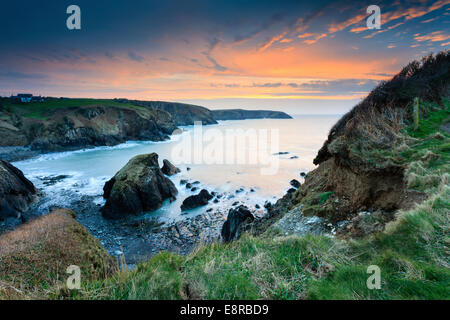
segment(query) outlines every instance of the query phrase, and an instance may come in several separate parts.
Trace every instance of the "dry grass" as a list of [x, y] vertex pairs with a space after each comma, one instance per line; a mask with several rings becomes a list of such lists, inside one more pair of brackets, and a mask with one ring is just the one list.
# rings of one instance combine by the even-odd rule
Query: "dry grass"
[[[391, 80], [382, 82], [362, 101], [340, 119], [332, 128], [325, 143], [314, 160], [314, 164], [319, 164], [330, 158], [333, 154], [328, 147], [334, 140], [340, 137], [344, 137], [347, 145], [358, 143], [370, 148], [389, 148], [397, 142], [397, 137], [400, 130], [412, 120], [411, 108], [413, 99], [418, 96], [421, 101], [440, 103], [441, 97], [447, 97], [449, 92], [448, 79], [450, 64], [450, 52], [446, 50], [434, 55], [425, 56], [421, 61], [413, 61], [405, 67], [395, 76]], [[424, 112], [420, 110], [422, 118]]]
[[101, 278], [108, 274], [113, 268], [113, 260], [101, 246], [98, 240], [94, 238], [74, 219], [75, 215], [74, 211], [60, 209], [21, 226], [17, 229], [0, 236], [0, 299], [10, 299], [47, 298], [62, 288], [67, 277], [66, 268], [71, 265], [77, 265], [81, 268], [82, 280]]

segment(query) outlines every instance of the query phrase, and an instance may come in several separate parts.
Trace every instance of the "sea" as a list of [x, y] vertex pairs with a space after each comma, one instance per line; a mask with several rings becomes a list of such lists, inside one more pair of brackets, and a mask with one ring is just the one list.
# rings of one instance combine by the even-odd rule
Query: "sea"
[[[103, 185], [135, 155], [157, 152], [161, 166], [163, 159], [167, 159], [182, 171], [168, 178], [173, 181], [179, 192], [175, 202], [166, 201], [160, 209], [145, 214], [169, 221], [175, 221], [219, 207], [223, 208], [238, 203], [252, 208], [256, 206], [262, 207], [266, 201], [273, 203], [291, 187], [290, 181], [295, 179], [302, 183], [301, 172], [307, 173], [315, 168], [313, 160], [326, 138], [330, 129], [342, 115], [299, 115], [289, 119], [266, 119], [221, 121], [217, 124], [202, 126], [198, 124], [191, 126], [182, 127], [167, 140], [162, 142], [142, 141], [130, 141], [114, 146], [106, 146], [80, 150], [45, 154], [29, 159], [12, 163], [17, 167], [39, 188], [45, 193], [44, 201], [40, 201], [40, 211], [44, 212], [53, 206], [70, 207], [70, 204], [85, 195], [90, 196], [97, 205], [104, 205], [103, 192]], [[202, 189], [221, 194], [221, 200], [215, 204], [212, 200], [205, 206], [185, 212], [179, 208], [186, 197], [197, 193]], [[184, 181], [194, 183], [194, 191], [185, 187]]]

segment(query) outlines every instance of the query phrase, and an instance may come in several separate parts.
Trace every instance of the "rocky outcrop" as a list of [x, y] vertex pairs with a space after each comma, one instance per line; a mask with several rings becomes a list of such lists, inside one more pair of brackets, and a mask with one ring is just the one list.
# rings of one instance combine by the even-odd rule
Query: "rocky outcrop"
[[37, 197], [36, 195], [37, 191], [32, 182], [27, 179], [20, 170], [6, 161], [0, 160], [0, 219], [10, 217], [20, 217], [21, 214], [29, 209], [30, 203], [34, 201]]
[[255, 219], [253, 215], [246, 206], [240, 205], [238, 208], [230, 209], [228, 214], [227, 219], [223, 225], [221, 232], [221, 235], [224, 242], [228, 242], [236, 240], [240, 237], [243, 230], [243, 224], [251, 222]]
[[181, 126], [192, 125], [197, 121], [201, 122], [204, 125], [212, 124], [216, 124], [217, 122], [214, 118], [212, 112], [207, 108], [195, 105], [180, 103], [171, 102], [155, 101], [142, 101], [138, 100], [116, 99], [116, 101], [130, 103], [137, 105], [146, 107], [152, 110], [162, 110], [169, 113], [171, 115], [174, 122], [177, 126]]
[[263, 119], [267, 118], [272, 119], [292, 119], [291, 116], [281, 111], [259, 110], [254, 110], [232, 109], [224, 109], [222, 110], [212, 110], [212, 113], [215, 120], [233, 120], [256, 119]]
[[169, 160], [165, 159], [163, 161], [163, 166], [161, 169], [161, 171], [165, 174], [169, 176], [171, 176], [180, 172], [180, 169], [174, 166]]
[[114, 219], [125, 217], [129, 215], [134, 215], [157, 209], [162, 206], [164, 199], [175, 199], [177, 194], [177, 190], [173, 182], [164, 175], [159, 167], [157, 153], [139, 155], [133, 158], [110, 180], [104, 185], [104, 197], [107, 201], [101, 211], [104, 217]]
[[183, 202], [181, 206], [181, 210], [188, 210], [196, 208], [200, 206], [206, 205], [213, 197], [206, 189], [202, 189], [199, 193], [200, 194], [190, 196], [186, 198]]

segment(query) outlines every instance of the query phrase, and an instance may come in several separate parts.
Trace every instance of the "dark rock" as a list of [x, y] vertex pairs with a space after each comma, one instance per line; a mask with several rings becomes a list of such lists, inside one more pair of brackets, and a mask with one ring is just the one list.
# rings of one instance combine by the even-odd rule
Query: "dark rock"
[[162, 202], [166, 199], [173, 199], [177, 194], [177, 190], [173, 182], [164, 175], [159, 167], [157, 153], [139, 155], [131, 159], [112, 179], [105, 183], [104, 190], [104, 197], [107, 201], [101, 211], [104, 217], [114, 219], [124, 217], [133, 214], [139, 214], [143, 212], [155, 210], [162, 206]]
[[243, 230], [243, 224], [253, 221], [255, 217], [251, 213], [246, 206], [242, 205], [234, 209], [230, 209], [226, 220], [222, 227], [221, 234], [224, 242], [229, 242], [235, 240], [239, 238]]
[[288, 159], [296, 159], [300, 158], [296, 155], [292, 156]]
[[56, 175], [58, 176], [55, 176], [43, 177], [39, 179], [42, 180], [44, 185], [49, 186], [53, 185], [71, 176], [67, 175]]
[[170, 176], [180, 172], [180, 169], [176, 167], [172, 164], [166, 159], [164, 159], [163, 162], [163, 166], [161, 169], [162, 172], [167, 175]]
[[301, 185], [301, 184], [298, 180], [294, 179], [290, 181], [290, 185], [293, 186], [293, 187], [298, 189]]
[[291, 188], [287, 190], [288, 195], [289, 194], [297, 192], [296, 191], [296, 189], [295, 188]]
[[188, 172], [189, 171], [192, 169], [189, 167], [186, 168]]
[[187, 184], [187, 180], [183, 179], [180, 180], [180, 185], [184, 185]]
[[268, 201], [267, 200], [264, 204], [264, 208], [269, 209], [271, 208], [272, 204]]
[[283, 152], [279, 152], [272, 154], [275, 155], [284, 155], [289, 154], [289, 152], [285, 152], [281, 151]]
[[188, 189], [191, 189], [192, 187], [192, 183], [186, 183], [186, 186], [184, 186]]
[[260, 205], [258, 204], [256, 204], [255, 207], [256, 209], [260, 209]]
[[239, 201], [237, 201], [233, 203], [232, 206], [235, 206], [239, 204]]
[[252, 188], [251, 187], [250, 192], [254, 192], [256, 191]]
[[194, 185], [200, 184], [200, 181], [195, 181], [191, 184]]
[[218, 203], [219, 201], [217, 198], [213, 200], [213, 203]]
[[206, 189], [202, 189], [199, 193], [200, 194], [190, 196], [186, 198], [183, 202], [181, 206], [181, 210], [188, 210], [196, 208], [200, 206], [206, 205], [211, 198], [212, 200], [212, 196]]
[[300, 175], [300, 176], [304, 178], [305, 176], [306, 178], [306, 173], [305, 172], [301, 172]]
[[32, 182], [27, 179], [23, 174], [22, 171], [5, 161], [0, 160], [0, 219], [11, 217], [20, 217], [22, 213], [28, 210], [30, 203], [37, 199], [36, 195], [37, 191]]
[[193, 187], [192, 186], [191, 191], [195, 192], [194, 191], [198, 190], [198, 187]]

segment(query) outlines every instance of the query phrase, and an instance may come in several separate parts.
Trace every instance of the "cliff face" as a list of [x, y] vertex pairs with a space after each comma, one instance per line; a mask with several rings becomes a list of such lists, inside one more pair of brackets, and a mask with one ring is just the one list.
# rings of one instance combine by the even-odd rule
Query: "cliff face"
[[11, 217], [19, 217], [24, 212], [28, 210], [30, 203], [34, 201], [37, 197], [37, 191], [31, 181], [26, 178], [21, 171], [7, 162], [0, 160], [0, 219]]
[[285, 113], [280, 111], [260, 110], [254, 110], [232, 109], [225, 109], [221, 110], [211, 110], [212, 114], [215, 120], [233, 120], [256, 119], [263, 119], [267, 118], [272, 119], [291, 119], [292, 117]]
[[[414, 165], [408, 152], [414, 149], [418, 140], [405, 133], [406, 128], [412, 127], [414, 98], [418, 97], [420, 118], [426, 118], [428, 114], [439, 113], [443, 118], [448, 110], [448, 103], [441, 98], [449, 98], [450, 62], [450, 55], [447, 51], [434, 56], [428, 56], [420, 62], [412, 62], [389, 81], [383, 82], [370, 93], [368, 97], [343, 116], [331, 130], [327, 139], [313, 162], [319, 166], [307, 175], [305, 182], [292, 197], [290, 208], [301, 206], [304, 216], [318, 216], [334, 223], [351, 219], [361, 212], [379, 212], [383, 222], [393, 218], [393, 212], [398, 209], [410, 209], [415, 203], [424, 201], [428, 194], [410, 187], [411, 184], [407, 175], [412, 165], [428, 167], [443, 156], [429, 151], [424, 153]], [[437, 137], [445, 140], [445, 134], [440, 133]]]
[[130, 140], [148, 140], [159, 141], [167, 139], [176, 127], [169, 113], [161, 110], [151, 110], [144, 108], [134, 109], [103, 105], [86, 105], [88, 106], [50, 109], [42, 114], [41, 118], [35, 118], [19, 115], [21, 114], [5, 111], [1, 112], [0, 132], [2, 136], [1, 146], [28, 146], [43, 152], [67, 150], [104, 145], [114, 145]]
[[187, 104], [170, 102], [154, 101], [144, 101], [134, 100], [120, 99], [115, 101], [120, 101], [130, 103], [137, 105], [146, 107], [152, 110], [162, 110], [168, 112], [172, 117], [176, 125], [179, 126], [193, 125], [195, 121], [201, 121], [204, 125], [217, 123], [213, 116], [212, 112], [208, 109], [200, 106]]

